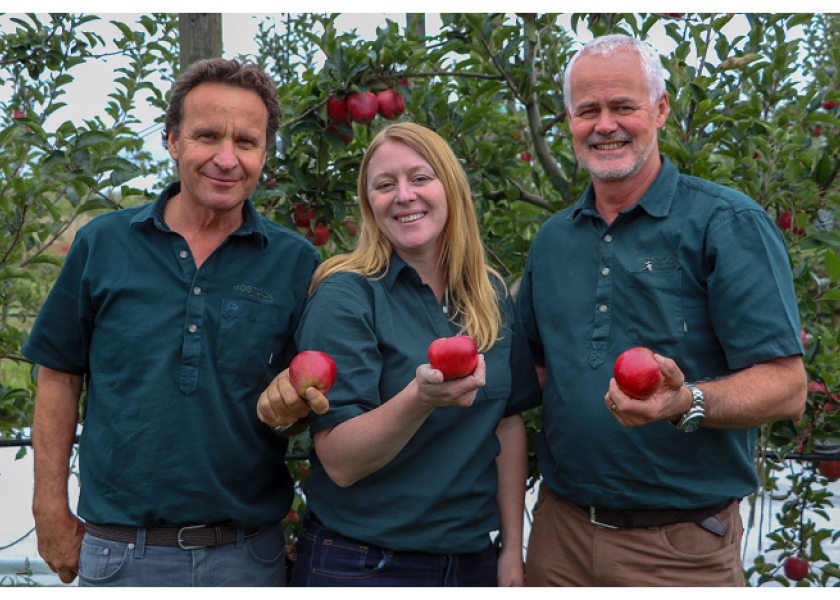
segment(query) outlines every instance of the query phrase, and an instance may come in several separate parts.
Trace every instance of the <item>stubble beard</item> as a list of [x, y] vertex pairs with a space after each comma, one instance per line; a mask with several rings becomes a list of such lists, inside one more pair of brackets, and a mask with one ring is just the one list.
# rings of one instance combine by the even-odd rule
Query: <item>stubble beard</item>
[[[587, 152], [577, 154], [579, 162], [591, 175], [593, 179], [604, 182], [620, 181], [630, 177], [638, 172], [650, 157], [656, 144], [650, 143], [643, 151], [641, 155], [635, 155], [630, 163], [625, 165], [612, 165], [608, 163], [621, 157], [608, 157], [598, 158]], [[606, 136], [594, 133], [589, 136], [583, 144], [588, 148], [594, 143], [598, 143], [622, 141], [633, 142], [633, 137], [624, 131]]]

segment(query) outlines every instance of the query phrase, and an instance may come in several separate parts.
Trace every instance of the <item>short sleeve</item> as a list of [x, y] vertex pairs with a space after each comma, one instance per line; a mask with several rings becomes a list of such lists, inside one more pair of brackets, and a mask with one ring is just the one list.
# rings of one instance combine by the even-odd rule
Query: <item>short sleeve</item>
[[353, 273], [338, 273], [329, 277], [318, 286], [307, 304], [296, 337], [298, 351], [315, 350], [329, 354], [336, 363], [337, 373], [336, 382], [327, 395], [330, 405], [328, 412], [322, 415], [310, 414], [310, 429], [312, 433], [337, 425], [354, 417], [374, 409], [381, 405], [379, 390], [383, 361], [375, 331], [374, 314], [374, 293], [363, 277]]
[[536, 373], [534, 362], [529, 345], [515, 306], [508, 297], [509, 309], [512, 323], [511, 330], [512, 339], [510, 359], [511, 379], [511, 395], [504, 414], [505, 417], [520, 413], [539, 406], [542, 400], [542, 393]]
[[710, 271], [708, 282], [709, 309], [716, 335], [726, 354], [729, 368], [740, 369], [778, 357], [802, 354], [800, 322], [788, 256], [782, 234], [764, 210], [744, 209], [710, 224], [707, 236], [707, 260]]
[[537, 324], [534, 307], [533, 288], [533, 263], [536, 252], [534, 248], [536, 240], [531, 247], [524, 272], [522, 276], [516, 302], [516, 311], [519, 317], [519, 323], [529, 346], [533, 362], [538, 365], [545, 366], [544, 347]]
[[33, 326], [28, 339], [22, 349], [23, 355], [37, 364], [62, 372], [81, 375], [89, 371], [89, 351], [95, 317], [85, 280], [85, 274], [89, 256], [89, 245], [82, 229], [76, 237], [66, 258], [65, 263]]

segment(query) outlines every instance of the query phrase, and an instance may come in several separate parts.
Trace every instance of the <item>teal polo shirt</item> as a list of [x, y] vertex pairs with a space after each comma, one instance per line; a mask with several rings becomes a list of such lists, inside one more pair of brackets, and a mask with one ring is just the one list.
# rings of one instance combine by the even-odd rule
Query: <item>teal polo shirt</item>
[[[478, 552], [488, 545], [489, 534], [500, 526], [497, 502], [498, 477], [495, 460], [501, 448], [495, 430], [502, 418], [538, 405], [540, 392], [527, 342], [516, 319], [513, 302], [500, 283], [500, 305], [504, 323], [503, 336], [485, 355], [487, 378], [471, 407], [437, 407], [394, 459], [379, 470], [343, 489], [334, 483], [326, 473], [315, 451], [311, 457], [313, 471], [304, 489], [309, 506], [326, 527], [345, 536], [393, 550], [443, 554]], [[402, 391], [415, 377], [417, 366], [428, 363], [428, 347], [435, 339], [460, 333], [417, 272], [394, 253], [387, 273], [381, 279], [368, 279], [352, 272], [335, 273], [319, 285], [308, 304], [296, 337], [300, 349], [327, 352], [337, 362], [337, 381], [329, 393], [330, 411], [309, 417], [312, 434], [337, 425], [381, 406]]]
[[609, 226], [597, 212], [591, 185], [577, 204], [553, 216], [540, 229], [532, 245], [516, 303], [537, 364], [547, 367], [543, 406], [543, 428], [537, 443], [539, 464], [545, 484], [557, 494], [577, 504], [613, 509], [714, 507], [752, 493], [759, 484], [753, 464], [757, 429], [702, 429], [686, 435], [665, 421], [634, 428], [622, 428], [604, 403], [616, 357], [631, 347], [644, 346], [676, 361], [690, 383], [718, 378], [772, 358], [802, 354], [799, 315], [783, 236], [765, 211], [749, 197], [707, 181], [682, 174], [665, 158], [657, 179], [634, 206], [624, 209]]
[[293, 334], [303, 310], [309, 280], [318, 263], [317, 251], [302, 237], [259, 216], [249, 200], [243, 206], [243, 223], [198, 269], [184, 237], [171, 231], [163, 220], [165, 202], [180, 191], [179, 182], [168, 186], [154, 204], [103, 214], [79, 230], [61, 272], [22, 351], [27, 358], [58, 371], [87, 376], [88, 400], [80, 446], [80, 517], [95, 523], [151, 527], [198, 523], [257, 526], [282, 519], [288, 513], [294, 489], [284, 461], [287, 442], [256, 417], [258, 396], [295, 354]]

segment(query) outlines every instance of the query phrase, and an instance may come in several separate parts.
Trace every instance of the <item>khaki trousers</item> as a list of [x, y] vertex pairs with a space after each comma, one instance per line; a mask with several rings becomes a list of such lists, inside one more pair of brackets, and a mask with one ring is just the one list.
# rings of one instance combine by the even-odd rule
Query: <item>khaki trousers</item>
[[528, 546], [526, 566], [526, 585], [530, 587], [551, 586], [693, 586], [726, 586], [741, 587], [745, 585], [741, 555], [741, 541], [743, 530], [737, 501], [716, 516], [728, 527], [724, 537], [715, 535], [692, 522], [659, 527], [610, 529], [590, 523], [588, 513], [556, 495], [545, 484], [541, 486]]

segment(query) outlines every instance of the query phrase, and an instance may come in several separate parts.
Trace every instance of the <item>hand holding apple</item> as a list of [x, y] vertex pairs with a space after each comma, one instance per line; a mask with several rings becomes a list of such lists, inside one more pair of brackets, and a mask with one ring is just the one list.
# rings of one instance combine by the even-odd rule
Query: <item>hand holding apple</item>
[[625, 351], [617, 359], [614, 366], [614, 377], [619, 388], [630, 397], [641, 400], [646, 399], [655, 393], [662, 381], [662, 373], [652, 351], [643, 347], [636, 347]]
[[288, 370], [290, 382], [301, 397], [306, 397], [307, 388], [314, 387], [323, 394], [328, 393], [335, 381], [337, 372], [335, 362], [328, 354], [316, 351], [305, 351], [298, 354], [292, 361]]
[[651, 353], [655, 362], [659, 368], [661, 380], [652, 394], [645, 399], [638, 399], [626, 393], [619, 385], [616, 377], [612, 378], [605, 399], [607, 408], [623, 427], [637, 427], [648, 423], [665, 420], [671, 421], [687, 412], [691, 405], [692, 400], [691, 393], [681, 385], [685, 380], [683, 373], [673, 360], [660, 355]]
[[329, 408], [329, 402], [324, 394], [329, 390], [334, 382], [336, 372], [334, 362], [325, 354], [317, 352], [327, 358], [332, 365], [331, 371], [326, 360], [308, 361], [309, 365], [302, 369], [296, 369], [296, 386], [290, 378], [290, 369], [286, 369], [278, 375], [260, 396], [257, 405], [257, 414], [259, 419], [272, 427], [279, 427], [292, 424], [312, 411], [318, 414], [324, 414]]
[[441, 371], [427, 364], [420, 365], [417, 369], [415, 379], [410, 386], [414, 388], [415, 397], [422, 404], [430, 408], [449, 406], [469, 407], [474, 402], [478, 389], [485, 385], [485, 363], [483, 355], [478, 355], [476, 365], [473, 371], [466, 376], [446, 379]]

